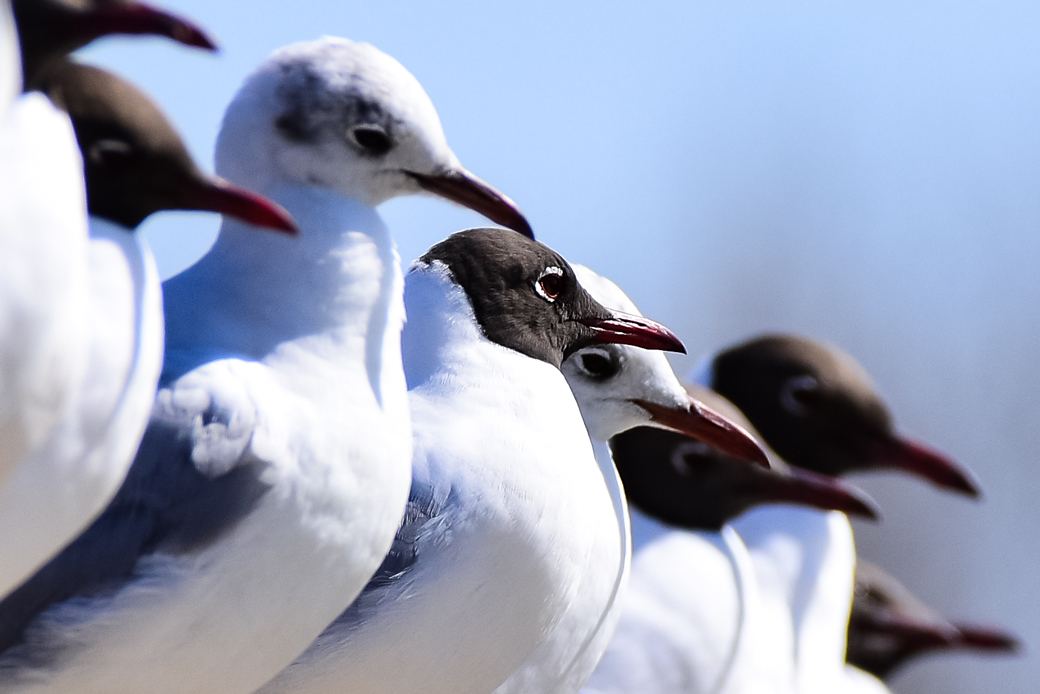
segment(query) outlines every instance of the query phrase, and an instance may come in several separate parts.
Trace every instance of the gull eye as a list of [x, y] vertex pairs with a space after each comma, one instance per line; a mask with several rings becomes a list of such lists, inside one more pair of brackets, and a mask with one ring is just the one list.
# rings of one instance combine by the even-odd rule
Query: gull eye
[[587, 348], [579, 352], [575, 356], [578, 366], [585, 375], [596, 380], [605, 380], [618, 374], [621, 369], [621, 361], [616, 353], [608, 349], [595, 347], [597, 348]]
[[707, 458], [712, 455], [713, 450], [709, 445], [699, 441], [688, 440], [682, 442], [673, 449], [670, 460], [672, 467], [680, 476], [689, 476], [693, 471], [693, 467], [692, 463], [699, 459]]
[[785, 382], [781, 392], [781, 402], [786, 410], [791, 413], [800, 416], [806, 415], [810, 409], [820, 403], [822, 393], [821, 393], [818, 381], [810, 375], [793, 376]]
[[100, 166], [110, 166], [122, 164], [128, 160], [133, 151], [132, 145], [126, 141], [112, 138], [99, 140], [92, 144], [87, 151], [87, 157], [91, 163]]
[[551, 266], [544, 270], [536, 282], [535, 287], [536, 292], [543, 298], [551, 303], [557, 299], [564, 288], [563, 271], [559, 267]]
[[384, 129], [378, 126], [372, 125], [355, 126], [351, 131], [351, 135], [354, 141], [364, 150], [369, 154], [378, 155], [382, 155], [388, 152], [392, 147], [391, 139]]

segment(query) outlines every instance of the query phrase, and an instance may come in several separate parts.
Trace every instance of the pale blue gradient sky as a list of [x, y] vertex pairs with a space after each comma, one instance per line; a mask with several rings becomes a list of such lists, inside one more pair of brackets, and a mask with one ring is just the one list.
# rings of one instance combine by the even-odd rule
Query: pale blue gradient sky
[[[450, 142], [466, 166], [519, 201], [543, 242], [619, 281], [648, 314], [669, 324], [685, 338], [693, 358], [675, 362], [684, 371], [705, 351], [766, 329], [795, 330], [837, 342], [863, 361], [887, 395], [902, 427], [955, 456], [979, 472], [988, 497], [978, 505], [893, 475], [860, 479], [887, 511], [884, 524], [859, 530], [861, 549], [950, 616], [1003, 622], [1040, 649], [1040, 607], [1034, 593], [1040, 558], [1040, 408], [1038, 404], [1040, 321], [1040, 4], [1033, 2], [743, 2], [597, 3], [381, 2], [365, 3], [170, 0], [168, 6], [200, 21], [218, 36], [225, 51], [214, 58], [157, 41], [107, 41], [85, 54], [145, 86], [173, 116], [200, 162], [209, 167], [222, 110], [246, 73], [275, 47], [328, 33], [371, 42], [397, 58], [421, 80], [437, 106]], [[1040, 676], [1040, 661], [1031, 655], [1018, 659], [943, 658], [912, 666], [895, 683], [901, 692], [1033, 691]], [[383, 206], [407, 261], [452, 231], [481, 223], [480, 217], [432, 199], [410, 199]], [[147, 223], [164, 275], [186, 266], [203, 251], [218, 222], [210, 215], [168, 214]]]

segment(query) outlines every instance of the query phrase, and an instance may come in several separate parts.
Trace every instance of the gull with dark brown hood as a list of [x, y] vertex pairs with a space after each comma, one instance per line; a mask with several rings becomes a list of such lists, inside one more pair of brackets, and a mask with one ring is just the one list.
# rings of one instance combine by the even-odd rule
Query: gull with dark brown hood
[[[0, 8], [0, 178], [0, 440], [0, 487], [30, 451], [38, 450], [76, 397], [86, 370], [90, 347], [88, 318], [89, 274], [87, 213], [82, 159], [68, 115], [39, 92], [41, 74], [51, 69], [60, 70], [67, 53], [104, 35], [125, 30], [129, 26], [119, 18], [143, 12], [135, 4], [94, 0], [5, 0]], [[200, 31], [158, 10], [147, 9], [152, 15], [165, 17], [166, 27], [136, 25], [135, 33], [168, 32], [171, 23], [185, 29], [177, 34], [188, 40]], [[14, 568], [21, 563], [12, 560], [0, 569], [0, 595], [4, 594]]]
[[896, 432], [890, 412], [863, 368], [852, 357], [830, 346], [797, 336], [778, 335], [762, 337], [720, 352], [712, 361], [707, 385], [731, 400], [751, 421], [781, 457], [815, 472], [835, 476], [864, 471], [899, 470], [928, 480], [938, 486], [975, 497], [981, 493], [972, 472], [926, 446]]
[[[714, 355], [700, 372], [700, 382], [733, 402], [784, 460], [819, 474], [840, 475], [855, 471], [895, 468], [924, 477], [941, 486], [976, 497], [979, 489], [971, 473], [944, 457], [896, 433], [892, 417], [866, 372], [851, 356], [830, 345], [794, 335], [766, 335], [726, 349]], [[853, 531], [844, 515], [785, 506], [753, 509], [733, 523], [750, 551], [764, 592], [777, 615], [785, 615], [794, 638], [795, 678], [801, 691], [832, 691], [845, 680], [844, 649], [855, 562]]]
[[[458, 233], [433, 247], [415, 263], [406, 278], [407, 323], [402, 338], [414, 430], [413, 485], [405, 520], [381, 569], [355, 603], [297, 661], [261, 691], [305, 693], [419, 691], [436, 694], [477, 694], [517, 688], [512, 676], [533, 658], [559, 676], [580, 657], [584, 645], [591, 642], [616, 590], [622, 537], [610, 491], [596, 460], [580, 411], [559, 367], [585, 347], [621, 344], [681, 352], [683, 344], [663, 326], [640, 316], [623, 314], [596, 301], [580, 284], [573, 268], [556, 252], [525, 237], [499, 229], [476, 229]], [[581, 681], [569, 685], [538, 670], [517, 676], [534, 691], [576, 691]], [[563, 643], [557, 628], [572, 636], [573, 643]]]
[[[496, 690], [496, 694], [520, 694], [533, 691], [576, 693], [592, 673], [609, 642], [620, 615], [631, 558], [631, 537], [626, 500], [606, 443], [610, 437], [635, 426], [649, 425], [686, 433], [711, 442], [744, 459], [742, 465], [767, 465], [764, 454], [744, 430], [685, 393], [663, 353], [646, 349], [655, 345], [624, 338], [625, 326], [647, 323], [633, 302], [616, 284], [586, 267], [577, 265], [572, 267], [583, 289], [615, 315], [610, 321], [597, 320], [594, 325], [602, 331], [595, 342], [568, 354], [561, 367], [581, 412], [613, 505], [595, 507], [603, 516], [586, 518], [595, 535], [590, 559], [571, 604], [541, 646]], [[554, 289], [550, 285], [541, 290], [547, 294]], [[612, 335], [615, 343], [604, 340]]]
[[[618, 630], [590, 682], [590, 691], [617, 693], [684, 691], [784, 691], [784, 682], [792, 667], [781, 658], [784, 635], [775, 633], [768, 614], [763, 614], [751, 557], [728, 522], [756, 504], [795, 503], [823, 509], [836, 509], [871, 518], [877, 516], [873, 502], [863, 493], [835, 479], [788, 466], [768, 449], [770, 467], [750, 466], [709, 445], [679, 433], [640, 426], [610, 439], [610, 449], [632, 508], [635, 553], [630, 594], [625, 598]], [[735, 426], [757, 437], [751, 425], [733, 405], [706, 387], [687, 386], [690, 398], [703, 403]]]
[[237, 189], [198, 170], [171, 124], [146, 95], [119, 77], [96, 68], [65, 61], [53, 67], [42, 85], [52, 102], [68, 112], [82, 151], [90, 236], [85, 252], [88, 263], [85, 304], [87, 358], [82, 383], [54, 429], [36, 449], [28, 454], [0, 490], [0, 553], [6, 558], [0, 567], [0, 595], [15, 587], [84, 529], [112, 498], [127, 473], [150, 414], [163, 356], [163, 322], [160, 282], [146, 241], [133, 231], [149, 214], [172, 209], [205, 210], [235, 214], [281, 232], [295, 233], [295, 223], [282, 208], [255, 195]]
[[[764, 504], [791, 503], [824, 510], [836, 510], [875, 521], [880, 516], [876, 504], [862, 491], [835, 478], [787, 464], [775, 454], [770, 454], [770, 468], [749, 467], [713, 446], [677, 433], [646, 427], [640, 427], [611, 438], [610, 446], [630, 503], [652, 517], [674, 527], [698, 530], [717, 530], [749, 509]], [[755, 431], [739, 411], [717, 393], [692, 383], [686, 387], [692, 398], [707, 403], [746, 430]]]
[[1021, 650], [1018, 638], [1003, 628], [971, 623], [949, 621], [915, 597], [896, 579], [875, 565], [860, 559], [857, 564], [854, 596], [848, 630], [847, 662], [884, 680], [909, 662], [925, 655], [962, 651], [983, 654], [1012, 654]]

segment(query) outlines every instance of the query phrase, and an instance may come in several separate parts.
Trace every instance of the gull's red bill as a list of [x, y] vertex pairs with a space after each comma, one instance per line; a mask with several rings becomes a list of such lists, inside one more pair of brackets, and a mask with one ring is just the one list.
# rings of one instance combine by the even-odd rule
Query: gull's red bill
[[149, 35], [164, 36], [185, 45], [216, 52], [217, 46], [204, 30], [188, 20], [146, 4], [133, 2], [134, 3], [103, 3], [76, 19], [76, 32], [100, 37], [108, 34]]
[[837, 478], [790, 466], [784, 473], [755, 480], [759, 483], [759, 497], [763, 503], [793, 503], [825, 510], [841, 511], [846, 514], [872, 520], [879, 520], [880, 513], [875, 502], [863, 491]]
[[294, 219], [283, 207], [264, 197], [238, 187], [222, 179], [214, 177], [200, 182], [187, 188], [180, 196], [179, 205], [181, 209], [215, 212], [242, 220], [256, 226], [270, 229], [294, 236], [299, 235], [299, 229]]
[[917, 475], [928, 480], [941, 487], [960, 492], [972, 497], [978, 497], [982, 494], [977, 480], [971, 471], [919, 442], [893, 436], [877, 440], [872, 456], [875, 466], [879, 468], [893, 468]]
[[641, 316], [613, 310], [611, 318], [586, 318], [578, 319], [581, 323], [593, 329], [595, 333], [592, 343], [610, 343], [631, 345], [647, 349], [676, 352], [685, 354], [686, 350], [680, 339], [664, 325]]
[[752, 462], [766, 468], [770, 467], [767, 455], [759, 446], [752, 435], [731, 420], [690, 396], [687, 408], [674, 408], [639, 399], [631, 401], [651, 414], [651, 421], [660, 426], [685, 435], [716, 448], [731, 457]]
[[1019, 651], [1021, 647], [1021, 643], [1017, 636], [999, 627], [953, 623], [959, 633], [956, 644], [961, 647], [970, 649], [1013, 653]]

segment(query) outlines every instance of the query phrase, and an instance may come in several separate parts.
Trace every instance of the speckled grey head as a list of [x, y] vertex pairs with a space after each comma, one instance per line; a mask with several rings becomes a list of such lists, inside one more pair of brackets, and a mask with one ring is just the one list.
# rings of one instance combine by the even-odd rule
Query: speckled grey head
[[334, 37], [292, 44], [275, 52], [248, 77], [226, 111], [216, 149], [217, 172], [231, 180], [263, 192], [278, 184], [324, 187], [373, 206], [399, 195], [428, 192], [464, 205], [503, 225], [531, 236], [530, 226], [511, 200], [464, 169], [449, 147], [433, 104], [417, 80], [396, 60], [372, 46]]
[[[592, 438], [602, 441], [636, 426], [647, 425], [684, 433], [726, 450], [733, 456], [764, 464], [765, 456], [754, 441], [744, 430], [689, 395], [679, 382], [663, 353], [623, 344], [601, 344], [580, 349], [565, 361], [562, 368]], [[580, 283], [592, 297], [609, 309], [635, 315], [641, 315], [635, 304], [615, 283], [584, 266], [574, 264], [573, 268]]]

